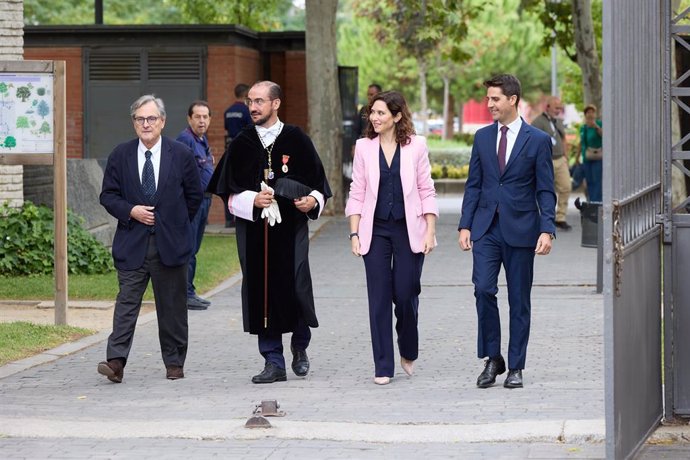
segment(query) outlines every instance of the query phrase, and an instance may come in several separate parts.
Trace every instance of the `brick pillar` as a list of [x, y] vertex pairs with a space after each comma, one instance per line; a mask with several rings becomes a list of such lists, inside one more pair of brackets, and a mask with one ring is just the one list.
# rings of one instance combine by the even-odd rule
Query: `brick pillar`
[[[0, 5], [0, 61], [23, 60], [23, 0], [1, 0]], [[19, 207], [23, 205], [23, 167], [19, 165], [0, 165], [0, 203], [7, 201], [14, 207]]]

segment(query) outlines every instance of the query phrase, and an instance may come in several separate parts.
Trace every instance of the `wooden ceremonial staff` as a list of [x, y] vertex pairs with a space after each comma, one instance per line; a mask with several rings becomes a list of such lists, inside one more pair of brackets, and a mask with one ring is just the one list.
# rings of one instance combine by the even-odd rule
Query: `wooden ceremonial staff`
[[268, 313], [268, 231], [269, 227], [268, 222], [268, 216], [264, 220], [264, 328], [267, 329]]

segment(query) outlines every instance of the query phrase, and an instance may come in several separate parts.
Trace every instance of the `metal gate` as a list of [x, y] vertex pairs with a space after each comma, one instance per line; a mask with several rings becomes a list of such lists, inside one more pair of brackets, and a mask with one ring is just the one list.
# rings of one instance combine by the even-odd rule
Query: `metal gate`
[[[667, 103], [667, 111], [678, 110], [681, 131], [675, 134], [668, 128], [669, 145], [666, 149], [666, 159], [664, 173], [667, 185], [664, 203], [664, 283], [665, 381], [666, 417], [671, 418], [677, 415], [690, 416], [690, 333], [690, 285], [687, 281], [690, 265], [688, 254], [690, 250], [690, 199], [687, 191], [690, 187], [690, 8], [680, 12], [669, 11], [666, 20], [668, 47], [667, 54], [669, 62], [674, 51], [675, 72], [669, 63], [666, 70], [670, 74], [666, 79], [671, 98]], [[671, 187], [672, 171], [680, 172], [685, 179], [686, 191], [681, 195]]]
[[603, 26], [604, 98], [603, 103], [604, 139], [604, 235], [605, 381], [607, 458], [631, 458], [661, 420], [663, 409], [661, 367], [661, 263], [662, 229], [657, 220], [661, 214], [663, 191], [661, 176], [663, 153], [667, 145], [670, 111], [666, 109], [664, 81], [668, 45], [665, 22], [669, 0], [608, 0], [603, 2]]

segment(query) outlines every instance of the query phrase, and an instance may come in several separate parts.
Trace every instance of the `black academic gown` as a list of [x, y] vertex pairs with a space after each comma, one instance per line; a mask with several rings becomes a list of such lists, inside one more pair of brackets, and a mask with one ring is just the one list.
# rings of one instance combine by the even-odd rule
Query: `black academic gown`
[[[260, 218], [261, 209], [254, 208], [254, 222], [239, 218], [235, 221], [238, 252], [243, 275], [242, 291], [243, 322], [245, 331], [253, 334], [293, 332], [300, 317], [309, 327], [318, 327], [318, 321], [316, 316], [308, 257], [308, 216], [296, 208], [291, 200], [276, 195], [281, 215], [282, 222], [268, 228], [268, 323], [264, 328], [264, 243], [264, 220]], [[255, 128], [251, 126], [246, 128], [234, 139], [221, 159], [206, 191], [219, 195], [227, 203], [228, 196], [249, 190], [259, 192], [265, 169], [268, 168], [268, 155], [259, 138]], [[310, 139], [299, 127], [285, 124], [274, 143], [271, 155], [272, 168], [275, 178], [265, 181], [272, 187], [280, 177], [289, 177], [322, 193], [326, 199], [332, 196], [321, 161]], [[307, 214], [312, 219], [318, 218], [318, 206]], [[287, 167], [287, 174], [281, 170], [284, 163]]]

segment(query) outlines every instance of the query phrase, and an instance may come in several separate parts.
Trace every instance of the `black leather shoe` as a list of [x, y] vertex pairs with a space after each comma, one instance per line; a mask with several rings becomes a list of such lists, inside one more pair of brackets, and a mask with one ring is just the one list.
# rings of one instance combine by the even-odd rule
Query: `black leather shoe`
[[208, 304], [202, 302], [200, 298], [199, 298], [195, 296], [193, 297], [188, 297], [187, 300], [187, 308], [190, 310], [204, 310], [208, 309]]
[[567, 223], [568, 222], [562, 221], [556, 221], [555, 224], [556, 227], [564, 231], [568, 231], [572, 230], [572, 226]]
[[211, 301], [202, 298], [195, 294], [195, 295], [192, 296], [195, 300], [208, 306], [212, 305], [211, 304]]
[[505, 362], [502, 356], [498, 356], [500, 357], [487, 359], [485, 362], [485, 369], [480, 375], [477, 380], [477, 386], [480, 388], [487, 388], [495, 384], [496, 376], [504, 373], [506, 370]]
[[291, 367], [294, 373], [298, 376], [303, 377], [307, 375], [310, 367], [310, 363], [307, 355], [306, 350], [298, 350], [291, 348], [293, 355], [293, 359]]
[[278, 382], [287, 380], [286, 375], [285, 369], [281, 369], [276, 365], [272, 363], [268, 362], [265, 366], [264, 370], [259, 374], [252, 377], [252, 382], [256, 384], [261, 384]]
[[519, 369], [513, 369], [509, 371], [508, 375], [506, 378], [504, 383], [504, 387], [509, 389], [518, 388], [522, 388], [523, 384], [522, 371]]

